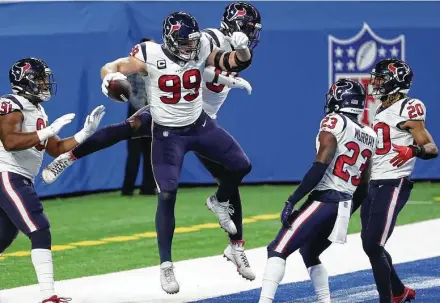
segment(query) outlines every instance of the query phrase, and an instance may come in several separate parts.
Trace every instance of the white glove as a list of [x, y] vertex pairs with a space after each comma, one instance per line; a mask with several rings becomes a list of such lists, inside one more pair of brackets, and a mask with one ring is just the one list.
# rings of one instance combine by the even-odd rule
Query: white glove
[[87, 116], [83, 129], [74, 135], [74, 139], [79, 143], [81, 143], [87, 138], [95, 132], [99, 125], [101, 120], [105, 114], [105, 108], [102, 104], [93, 110], [90, 115]]
[[227, 85], [232, 88], [235, 88], [246, 89], [249, 95], [252, 93], [252, 87], [249, 82], [244, 79], [240, 77], [234, 77], [236, 78], [230, 77], [228, 77], [229, 82]]
[[248, 48], [249, 39], [248, 38], [244, 33], [240, 32], [234, 32], [231, 37], [227, 36], [225, 38], [232, 46], [235, 50], [240, 50]]
[[116, 72], [114, 73], [108, 73], [104, 78], [102, 82], [101, 88], [104, 95], [108, 97], [108, 90], [109, 82], [112, 80], [124, 80], [128, 78], [120, 72]]
[[52, 124], [45, 128], [36, 132], [41, 142], [45, 141], [49, 138], [59, 133], [62, 127], [69, 123], [74, 119], [75, 115], [74, 113], [70, 113], [62, 116], [55, 120]]

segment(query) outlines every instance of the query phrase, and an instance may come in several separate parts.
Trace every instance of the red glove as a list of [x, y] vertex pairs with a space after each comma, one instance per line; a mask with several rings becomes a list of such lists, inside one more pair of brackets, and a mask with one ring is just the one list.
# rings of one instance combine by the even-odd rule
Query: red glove
[[395, 167], [400, 167], [406, 163], [410, 159], [415, 157], [416, 153], [416, 147], [414, 146], [401, 146], [393, 144], [392, 143], [393, 149], [393, 150], [397, 152], [398, 153], [395, 157], [390, 160], [390, 163]]

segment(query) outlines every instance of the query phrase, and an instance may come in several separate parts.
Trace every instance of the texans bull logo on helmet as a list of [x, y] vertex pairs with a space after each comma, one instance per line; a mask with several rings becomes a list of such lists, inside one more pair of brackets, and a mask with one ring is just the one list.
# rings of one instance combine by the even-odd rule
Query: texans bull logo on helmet
[[237, 18], [237, 17], [244, 16], [246, 15], [246, 11], [243, 7], [240, 11], [237, 7], [236, 4], [235, 4], [230, 7], [229, 6], [228, 16], [225, 18], [229, 21], [231, 21]]
[[20, 81], [24, 76], [26, 71], [30, 69], [31, 67], [32, 66], [28, 63], [26, 63], [26, 64], [22, 66], [18, 66], [16, 65], [14, 66], [16, 69], [13, 74], [16, 81]]
[[348, 93], [348, 92], [352, 87], [353, 89], [353, 84], [350, 82], [338, 82], [332, 85], [332, 92], [333, 96], [336, 100], [341, 101], [344, 94]]
[[409, 67], [406, 63], [402, 64], [404, 66], [397, 67], [392, 63], [388, 65], [388, 70], [390, 70], [394, 75], [396, 79], [400, 82], [404, 82], [406, 77], [409, 75], [409, 71], [410, 71]]

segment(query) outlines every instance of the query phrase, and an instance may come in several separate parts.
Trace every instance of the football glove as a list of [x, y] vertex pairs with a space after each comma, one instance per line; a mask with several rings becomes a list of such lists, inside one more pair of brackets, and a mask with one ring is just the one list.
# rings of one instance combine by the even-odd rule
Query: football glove
[[234, 32], [231, 37], [227, 36], [225, 38], [232, 46], [235, 50], [242, 50], [248, 48], [249, 40], [249, 38], [244, 33], [240, 32]]
[[294, 209], [294, 204], [289, 202], [290, 201], [286, 201], [285, 204], [285, 205], [281, 214], [281, 222], [285, 228], [290, 228], [293, 222], [296, 218], [298, 216], [299, 212], [298, 210]]
[[107, 98], [108, 96], [108, 90], [109, 82], [112, 80], [124, 80], [128, 78], [120, 72], [116, 72], [114, 73], [108, 73], [104, 78], [102, 82], [101, 88], [103, 93]]
[[409, 146], [401, 146], [394, 144], [392, 144], [393, 148], [393, 150], [397, 152], [396, 156], [390, 160], [390, 163], [395, 167], [400, 167], [406, 163], [407, 161], [416, 156], [416, 146], [411, 145]]
[[41, 130], [37, 131], [37, 134], [41, 142], [45, 141], [49, 138], [58, 134], [63, 126], [70, 123], [74, 119], [75, 115], [74, 113], [70, 113], [62, 116], [57, 119], [51, 124], [47, 127]]
[[252, 93], [252, 87], [249, 82], [244, 79], [240, 77], [234, 77], [236, 78], [230, 77], [228, 79], [230, 82], [228, 86], [232, 88], [235, 88], [246, 89], [249, 95]]
[[95, 132], [99, 125], [101, 120], [105, 114], [105, 108], [102, 104], [93, 110], [90, 115], [87, 116], [83, 129], [74, 135], [74, 139], [79, 143], [81, 143], [87, 138]]

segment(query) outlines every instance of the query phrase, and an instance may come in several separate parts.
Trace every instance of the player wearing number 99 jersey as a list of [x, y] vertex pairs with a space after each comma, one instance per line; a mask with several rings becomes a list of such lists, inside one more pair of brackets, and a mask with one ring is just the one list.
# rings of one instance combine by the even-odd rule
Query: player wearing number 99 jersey
[[[272, 302], [279, 284], [284, 276], [285, 266], [287, 257], [299, 248], [304, 249], [316, 258], [316, 263], [309, 264], [306, 260], [310, 259], [302, 252], [303, 257], [307, 266], [317, 294], [319, 302], [330, 302], [330, 298], [327, 275], [318, 258], [320, 253], [329, 246], [327, 238], [332, 242], [345, 243], [354, 194], [359, 185], [367, 181], [367, 166], [376, 146], [376, 136], [373, 130], [358, 123], [358, 116], [363, 112], [366, 96], [363, 86], [354, 80], [341, 79], [332, 85], [327, 95], [326, 110], [326, 117], [322, 120], [317, 140], [317, 153], [315, 161], [296, 190], [287, 200], [281, 215], [282, 226], [275, 239], [268, 246], [268, 259], [264, 275], [260, 303]], [[310, 192], [310, 194], [299, 210], [295, 210], [294, 205]], [[315, 280], [318, 270], [320, 278]], [[320, 249], [319, 254], [314, 253]], [[290, 299], [295, 298], [294, 293]]]
[[174, 275], [171, 253], [171, 247], [175, 224], [174, 210], [180, 174], [185, 153], [192, 151], [221, 164], [228, 169], [228, 177], [222, 180], [216, 193], [206, 204], [216, 214], [222, 227], [230, 234], [237, 234], [237, 229], [229, 215], [229, 199], [243, 178], [251, 169], [250, 161], [233, 137], [222, 128], [202, 110], [202, 97], [200, 93], [201, 77], [207, 64], [223, 70], [233, 72], [239, 72], [250, 66], [252, 55], [248, 47], [249, 39], [243, 32], [234, 32], [228, 39], [235, 50], [226, 52], [215, 47], [212, 41], [202, 34], [194, 17], [187, 13], [177, 12], [168, 16], [163, 22], [163, 46], [150, 41], [134, 47], [131, 57], [119, 59], [104, 66], [101, 71], [104, 89], [112, 79], [124, 79], [125, 75], [143, 72], [153, 120], [152, 133], [152, 164], [154, 176], [159, 190], [159, 198], [156, 216], [156, 226], [161, 266], [161, 283], [164, 290], [169, 293], [179, 292], [179, 286]]
[[381, 105], [377, 110], [373, 123], [373, 127], [378, 136], [378, 145], [375, 154], [372, 159], [371, 178], [367, 200], [362, 205], [361, 211], [362, 229], [361, 233], [364, 250], [370, 259], [381, 303], [388, 302], [404, 302], [415, 298], [415, 291], [404, 286], [398, 277], [392, 263], [391, 257], [384, 247], [393, 230], [398, 214], [409, 199], [413, 183], [409, 179], [415, 164], [415, 158], [428, 159], [437, 157], [438, 151], [433, 139], [425, 128], [426, 108], [420, 100], [407, 97], [412, 82], [413, 72], [406, 62], [395, 59], [386, 59], [377, 63], [371, 74], [370, 90], [373, 96], [381, 101]]

